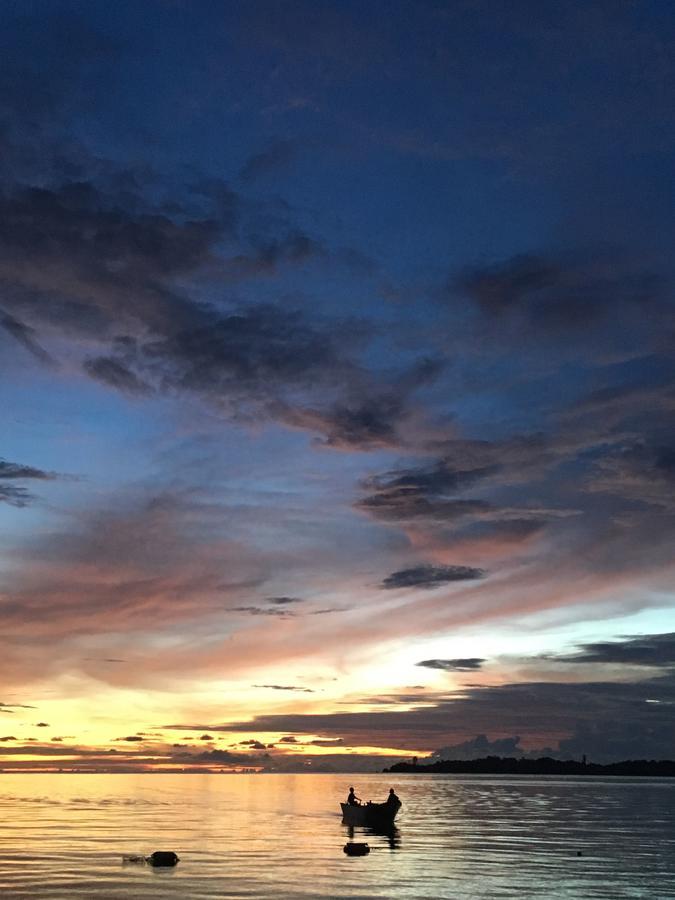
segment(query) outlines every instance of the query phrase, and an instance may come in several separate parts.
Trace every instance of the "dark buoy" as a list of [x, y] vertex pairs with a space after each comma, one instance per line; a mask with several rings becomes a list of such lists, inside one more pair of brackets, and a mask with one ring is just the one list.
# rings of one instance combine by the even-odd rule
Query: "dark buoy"
[[161, 867], [174, 866], [178, 863], [179, 858], [175, 852], [171, 851], [155, 851], [146, 859], [151, 865]]
[[352, 856], [361, 856], [369, 854], [370, 848], [367, 843], [347, 842], [343, 849], [346, 854]]

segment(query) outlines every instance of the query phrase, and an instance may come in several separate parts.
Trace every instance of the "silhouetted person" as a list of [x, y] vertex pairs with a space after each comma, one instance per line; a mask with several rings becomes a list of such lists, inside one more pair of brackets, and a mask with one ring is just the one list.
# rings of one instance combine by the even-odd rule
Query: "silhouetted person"
[[390, 788], [388, 797], [385, 803], [390, 806], [394, 806], [401, 805], [401, 801], [395, 793], [394, 789]]
[[347, 804], [353, 806], [360, 805], [361, 800], [355, 796], [354, 787], [349, 787], [349, 793], [347, 799]]

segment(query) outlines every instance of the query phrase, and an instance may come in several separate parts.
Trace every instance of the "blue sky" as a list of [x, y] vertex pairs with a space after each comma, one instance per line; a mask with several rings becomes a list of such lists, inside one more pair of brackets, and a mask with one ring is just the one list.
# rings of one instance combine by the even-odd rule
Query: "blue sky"
[[491, 741], [519, 737], [522, 751], [594, 756], [598, 760], [669, 753], [675, 665], [671, 551], [675, 522], [675, 387], [671, 190], [675, 126], [672, 67], [675, 15], [666, 3], [456, 3], [146, 3], [8, 2], [0, 45], [0, 406], [3, 416], [0, 474], [0, 606], [9, 764], [27, 768], [55, 765], [54, 738], [69, 759], [104, 768], [123, 739], [120, 767], [256, 764], [263, 768], [346, 765], [372, 766], [408, 753], [465, 753], [479, 733]]

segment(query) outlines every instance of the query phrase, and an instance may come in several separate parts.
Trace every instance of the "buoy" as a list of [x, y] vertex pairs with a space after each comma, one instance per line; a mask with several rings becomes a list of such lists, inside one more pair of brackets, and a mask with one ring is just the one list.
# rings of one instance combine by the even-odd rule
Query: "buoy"
[[343, 849], [346, 854], [352, 856], [368, 855], [371, 849], [367, 843], [347, 842]]
[[174, 866], [178, 863], [179, 858], [175, 852], [171, 851], [155, 851], [147, 858], [147, 862], [154, 866], [163, 867], [170, 866]]

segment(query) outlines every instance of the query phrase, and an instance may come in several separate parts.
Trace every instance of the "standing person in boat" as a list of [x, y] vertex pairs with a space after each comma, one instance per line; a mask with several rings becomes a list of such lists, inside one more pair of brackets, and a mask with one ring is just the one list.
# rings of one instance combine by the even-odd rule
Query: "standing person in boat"
[[388, 797], [385, 803], [389, 806], [395, 806], [397, 807], [401, 805], [401, 802], [399, 798], [395, 793], [394, 788], [390, 788]]
[[356, 797], [354, 788], [353, 786], [349, 788], [349, 793], [347, 799], [347, 804], [351, 806], [357, 806], [361, 804], [361, 799]]

